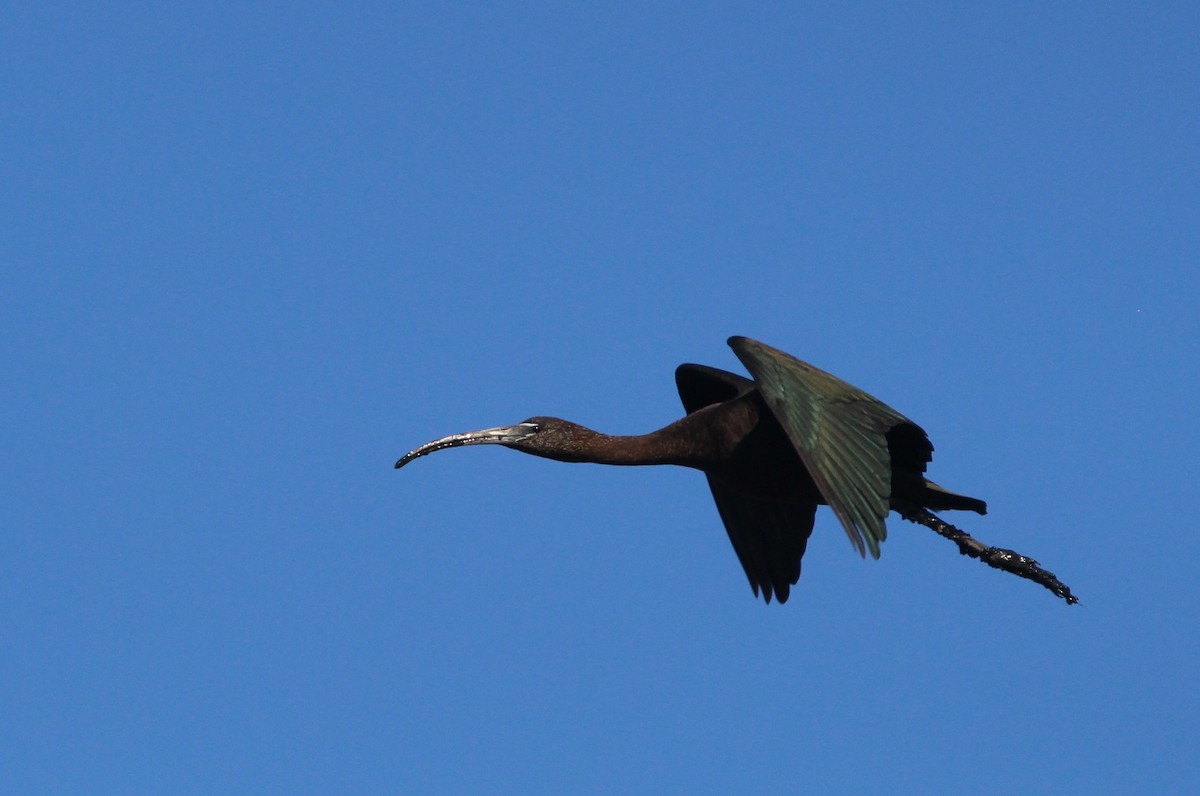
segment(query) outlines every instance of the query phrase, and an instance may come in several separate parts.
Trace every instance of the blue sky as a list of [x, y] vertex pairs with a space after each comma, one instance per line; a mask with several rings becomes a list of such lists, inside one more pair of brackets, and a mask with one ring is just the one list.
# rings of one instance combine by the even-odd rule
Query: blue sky
[[[596, 792], [1085, 793], [1184, 792], [1198, 782], [1194, 560], [1200, 275], [1200, 11], [1186, 3], [821, 4], [648, 3], [140, 5], [17, 3], [0, 32], [2, 489], [0, 500], [0, 789], [12, 793]], [[397, 456], [435, 436], [551, 413], [615, 434], [651, 431], [680, 415], [671, 372], [684, 360], [739, 369], [724, 340], [733, 333], [762, 339], [859, 385], [924, 425], [938, 447], [931, 478], [989, 502], [989, 516], [947, 516], [981, 539], [1037, 557], [1075, 589], [1084, 604], [1071, 609], [1037, 586], [960, 557], [949, 543], [894, 516], [880, 561], [860, 561], [827, 509], [820, 510], [800, 583], [784, 607], [753, 600], [700, 474], [673, 468], [570, 466], [496, 449], [449, 451], [394, 472]]]

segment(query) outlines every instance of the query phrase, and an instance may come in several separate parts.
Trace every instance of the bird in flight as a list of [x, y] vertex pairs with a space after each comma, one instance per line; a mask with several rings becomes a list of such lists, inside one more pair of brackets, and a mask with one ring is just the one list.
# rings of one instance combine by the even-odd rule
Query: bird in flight
[[1070, 604], [1078, 601], [1069, 589], [1033, 560], [1007, 549], [986, 546], [932, 513], [943, 510], [969, 510], [985, 515], [987, 506], [982, 500], [950, 491], [924, 477], [934, 449], [923, 428], [879, 400], [830, 374], [767, 345], [745, 337], [731, 337], [728, 342], [753, 379], [703, 365], [683, 364], [674, 373], [685, 416], [661, 429], [641, 436], [608, 436], [564, 419], [536, 416], [516, 424], [457, 434], [434, 440], [407, 453], [394, 464], [398, 469], [419, 457], [447, 448], [491, 443], [554, 460], [619, 465], [678, 465], [704, 471], [722, 521], [755, 595], [785, 603], [801, 572], [801, 564], [818, 505], [829, 505], [859, 554], [877, 557], [887, 533], [885, 519], [893, 509], [904, 518], [926, 526], [959, 545], [960, 552], [1043, 585]]

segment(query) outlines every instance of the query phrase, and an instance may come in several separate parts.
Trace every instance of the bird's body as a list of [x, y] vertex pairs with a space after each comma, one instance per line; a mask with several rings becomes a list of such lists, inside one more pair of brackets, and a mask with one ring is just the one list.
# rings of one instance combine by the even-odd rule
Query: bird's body
[[934, 449], [923, 430], [898, 412], [846, 382], [771, 347], [736, 336], [729, 343], [755, 380], [702, 365], [680, 365], [675, 380], [687, 415], [661, 429], [640, 436], [610, 436], [555, 417], [533, 417], [519, 424], [444, 437], [412, 450], [396, 463], [397, 469], [416, 458], [447, 447], [489, 443], [560, 461], [628, 465], [677, 465], [701, 470], [707, 477], [720, 514], [754, 592], [784, 603], [798, 575], [818, 503], [831, 506], [858, 551], [879, 556], [879, 544], [886, 536], [885, 518], [891, 509], [927, 525], [928, 510], [963, 509], [986, 513], [984, 501], [946, 491], [923, 476]]

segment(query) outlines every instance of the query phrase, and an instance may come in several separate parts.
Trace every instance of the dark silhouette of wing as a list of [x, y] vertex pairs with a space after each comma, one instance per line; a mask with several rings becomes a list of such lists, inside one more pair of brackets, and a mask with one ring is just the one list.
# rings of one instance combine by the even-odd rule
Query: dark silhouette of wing
[[[761, 594], [769, 604], [773, 594], [780, 603], [786, 602], [792, 585], [799, 580], [802, 558], [813, 526], [816, 503], [769, 499], [747, 495], [707, 475], [715, 502], [734, 549], [756, 596]], [[676, 371], [677, 387], [686, 412], [691, 414], [707, 406], [732, 400], [755, 390], [755, 383], [741, 376], [721, 370], [700, 365], [683, 364]]]
[[[764, 344], [744, 337], [731, 337], [728, 343], [753, 376], [763, 399], [785, 431], [821, 493], [842, 524], [855, 548], [864, 556], [867, 549], [878, 559], [880, 542], [886, 538], [885, 519], [890, 510], [892, 471], [887, 432], [899, 425], [911, 426], [928, 445], [924, 432], [910, 420], [873, 397], [834, 376]], [[923, 471], [933, 446], [924, 449], [909, 438], [907, 457]]]

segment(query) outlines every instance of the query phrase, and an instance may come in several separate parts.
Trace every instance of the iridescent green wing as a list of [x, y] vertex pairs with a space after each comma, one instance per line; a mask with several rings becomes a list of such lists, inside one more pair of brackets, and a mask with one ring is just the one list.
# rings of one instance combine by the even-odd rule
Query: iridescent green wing
[[885, 517], [889, 514], [892, 470], [886, 434], [891, 427], [911, 421], [875, 398], [836, 377], [769, 346], [744, 337], [732, 337], [728, 343], [753, 376], [765, 402], [784, 429], [828, 505], [834, 511], [860, 555], [869, 550], [874, 558], [879, 556], [879, 543], [886, 538]]

